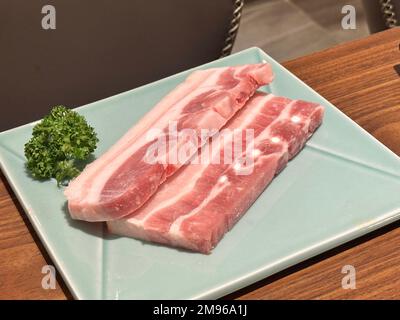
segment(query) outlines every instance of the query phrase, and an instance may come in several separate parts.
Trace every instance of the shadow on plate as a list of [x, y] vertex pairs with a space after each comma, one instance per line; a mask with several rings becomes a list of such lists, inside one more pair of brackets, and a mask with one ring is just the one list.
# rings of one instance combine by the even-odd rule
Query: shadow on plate
[[103, 238], [105, 240], [114, 240], [122, 238], [126, 238], [132, 241], [140, 241], [143, 246], [150, 246], [161, 247], [180, 252], [195, 254], [200, 254], [198, 253], [180, 248], [171, 247], [164, 245], [152, 242], [131, 238], [117, 235], [109, 233], [107, 229], [106, 223], [102, 222], [90, 222], [72, 219], [69, 214], [67, 200], [63, 205], [62, 209], [68, 224], [72, 227], [80, 230], [88, 234], [99, 237]]
[[106, 225], [104, 222], [89, 222], [80, 220], [76, 220], [72, 219], [69, 213], [67, 201], [65, 201], [61, 209], [65, 216], [65, 218], [70, 227], [77, 229], [86, 233], [93, 236], [100, 237], [107, 240], [112, 240], [117, 239], [120, 237], [108, 233]]

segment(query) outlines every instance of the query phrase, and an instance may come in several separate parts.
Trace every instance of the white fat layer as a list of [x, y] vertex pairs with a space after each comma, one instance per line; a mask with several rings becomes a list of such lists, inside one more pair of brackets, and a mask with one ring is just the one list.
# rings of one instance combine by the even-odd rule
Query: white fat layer
[[[190, 178], [188, 178], [189, 184], [184, 188], [179, 188], [177, 192], [171, 197], [160, 199], [163, 195], [161, 189], [152, 201], [157, 201], [157, 205], [144, 216], [141, 213], [139, 219], [134, 217], [129, 219], [129, 221], [141, 221], [142, 224], [154, 214], [165, 208], [174, 204], [186, 195], [191, 193], [199, 179], [203, 176], [203, 172], [208, 168], [209, 164], [207, 163], [201, 163], [200, 165], [196, 165], [195, 170], [186, 172], [182, 172], [182, 174], [187, 174]], [[255, 105], [248, 106], [253, 111], [245, 117], [237, 120], [240, 124], [240, 126], [234, 129], [243, 130], [248, 127], [250, 127], [255, 118], [260, 112], [266, 103], [274, 98], [274, 95], [269, 95], [261, 99], [259, 99]], [[211, 149], [212, 152], [211, 159], [218, 154], [223, 146], [222, 141], [226, 145], [231, 144], [231, 139], [213, 139]], [[232, 138], [229, 134], [228, 138]], [[183, 180], [186, 180], [182, 177]]]
[[[170, 229], [170, 233], [173, 238], [179, 237], [180, 228], [182, 224], [185, 220], [190, 218], [201, 211], [201, 209], [205, 206], [223, 190], [229, 184], [225, 184], [221, 189], [220, 185], [213, 186], [212, 190], [207, 197], [202, 203], [201, 205], [185, 215], [181, 215], [178, 219], [175, 220]], [[249, 150], [254, 150], [254, 146], [257, 142], [266, 138], [270, 133], [271, 127], [283, 120], [288, 118], [292, 107], [296, 101], [294, 100], [285, 106], [277, 118], [272, 121], [267, 127], [267, 128], [260, 133], [252, 142], [253, 143], [248, 146]], [[253, 165], [257, 165], [257, 162], [265, 160], [266, 157], [270, 157], [271, 155], [264, 156], [258, 157]], [[287, 149], [287, 143], [282, 142], [284, 147], [280, 153], [285, 153]], [[266, 100], [263, 100], [260, 104], [264, 107]], [[233, 164], [235, 171], [236, 170], [241, 169], [234, 166], [239, 164]]]
[[198, 207], [197, 207], [186, 215], [182, 215], [175, 220], [172, 224], [169, 231], [169, 235], [171, 236], [172, 240], [179, 241], [182, 237], [180, 229], [181, 225], [182, 224], [184, 220], [188, 219], [193, 216], [202, 211], [202, 209], [210, 203], [215, 198], [222, 192], [232, 184], [228, 183], [225, 183], [227, 184], [218, 184], [213, 187], [211, 191]]
[[[187, 214], [181, 216], [175, 220], [170, 229], [170, 235], [172, 239], [178, 239], [182, 238], [180, 231], [181, 226], [184, 221], [192, 217], [198, 213], [211, 201], [221, 192], [223, 192], [224, 188], [230, 185], [230, 182], [222, 185], [215, 185], [212, 190], [199, 207], [196, 208]], [[292, 107], [298, 100], [293, 100], [287, 104], [280, 114], [274, 121], [269, 124], [267, 128], [253, 140], [253, 146], [250, 145], [250, 150], [254, 150], [252, 147], [257, 144], [258, 141], [268, 138], [270, 136], [272, 127], [284, 119], [289, 119], [290, 114]], [[257, 165], [257, 162], [264, 161], [270, 157], [277, 156], [277, 160], [282, 155], [288, 151], [288, 142], [280, 140], [283, 147], [279, 154], [272, 154], [264, 156], [258, 157], [253, 165]], [[311, 120], [311, 116], [305, 119], [302, 125], [303, 132], [308, 133], [309, 127]], [[295, 122], [299, 122], [303, 119], [299, 116], [293, 116], [297, 118]]]
[[[144, 134], [136, 140], [132, 145], [128, 147], [107, 164], [107, 169], [100, 172], [93, 181], [88, 193], [86, 200], [89, 203], [99, 203], [101, 192], [106, 183], [112, 175], [134, 152], [147, 143], [146, 134]], [[157, 124], [152, 127], [162, 129], [167, 126], [170, 119], [179, 119], [179, 117], [183, 107], [188, 103], [196, 96], [209, 90], [207, 87], [215, 83], [220, 75], [226, 69], [216, 69], [199, 87], [191, 92], [182, 99], [177, 102], [169, 111], [162, 115]]]
[[[184, 188], [178, 188], [179, 192], [171, 198], [160, 203], [145, 215], [139, 219], [134, 217], [126, 220], [121, 220], [122, 226], [118, 223], [116, 227], [122, 230], [131, 224], [139, 228], [143, 228], [146, 220], [164, 208], [172, 205], [187, 194], [193, 191], [193, 188], [196, 182], [202, 175], [208, 165], [201, 165], [200, 169], [197, 165], [195, 171], [189, 172], [189, 175], [195, 174], [191, 179], [191, 184]], [[185, 240], [181, 232], [181, 227], [183, 222], [197, 214], [201, 213], [202, 209], [228, 187], [233, 187], [226, 176], [221, 176], [218, 184], [215, 185], [198, 207], [175, 220], [171, 226], [168, 236], [171, 240], [172, 244], [177, 243], [181, 243]], [[269, 137], [273, 125], [284, 119], [289, 119], [290, 112], [291, 108], [296, 101], [290, 101], [285, 107], [280, 114], [260, 135], [255, 138], [254, 143], [256, 144], [257, 140], [261, 139], [270, 138], [273, 143], [282, 143], [283, 148], [281, 152], [264, 156], [257, 155], [257, 157], [254, 166], [270, 157], [276, 157], [277, 160], [288, 150], [288, 143], [281, 141], [273, 141], [274, 137]], [[265, 105], [266, 101], [272, 99], [273, 95], [269, 95], [259, 100], [255, 106], [250, 106], [253, 112], [240, 119], [236, 120], [240, 123], [242, 128], [249, 126], [256, 115], [259, 114], [260, 108]], [[302, 121], [302, 130], [307, 133], [311, 122], [311, 116], [306, 119], [300, 116]], [[219, 139], [214, 140], [219, 142]]]
[[104, 168], [107, 164], [114, 156], [129, 145], [141, 134], [151, 127], [170, 106], [183, 97], [189, 92], [201, 84], [208, 77], [212, 70], [197, 71], [191, 74], [184, 83], [181, 84], [174, 90], [165, 97], [153, 108], [135, 125], [106, 152], [100, 158], [89, 164], [81, 174], [71, 182], [65, 192], [68, 198], [71, 199], [82, 198], [86, 193], [86, 185], [89, 180], [92, 179], [99, 170]]

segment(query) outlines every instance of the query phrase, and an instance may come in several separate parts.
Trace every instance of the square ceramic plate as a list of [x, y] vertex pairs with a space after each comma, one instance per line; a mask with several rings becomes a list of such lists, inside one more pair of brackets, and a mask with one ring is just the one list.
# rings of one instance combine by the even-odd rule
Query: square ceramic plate
[[[400, 161], [397, 156], [343, 114], [331, 104], [259, 49], [253, 48], [199, 67], [200, 68], [256, 63], [266, 60], [272, 64], [276, 77], [273, 84], [263, 89], [278, 95], [318, 102], [326, 107], [324, 123], [307, 144], [305, 148], [269, 186], [232, 230], [223, 239], [210, 255], [192, 253], [143, 242], [128, 238], [120, 238], [107, 235], [102, 224], [72, 221], [66, 212], [64, 195], [54, 181], [38, 182], [28, 177], [24, 167], [23, 145], [30, 137], [33, 123], [0, 134], [0, 164], [35, 229], [74, 296], [80, 299], [134, 299], [217, 298], [257, 281], [281, 270], [396, 220], [400, 217]], [[78, 109], [97, 130], [100, 140], [96, 157], [104, 152], [149, 109], [188, 75], [190, 70], [168, 78], [82, 107]]]

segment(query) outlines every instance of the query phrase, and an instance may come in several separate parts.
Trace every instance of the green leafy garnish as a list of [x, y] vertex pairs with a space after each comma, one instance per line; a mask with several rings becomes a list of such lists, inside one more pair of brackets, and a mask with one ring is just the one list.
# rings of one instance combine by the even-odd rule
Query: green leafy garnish
[[74, 111], [62, 106], [56, 106], [51, 111], [44, 119], [34, 126], [32, 137], [25, 145], [25, 154], [27, 161], [26, 165], [32, 176], [37, 179], [46, 179], [55, 178], [58, 185], [64, 183], [77, 176], [80, 172], [79, 166], [83, 161], [87, 160], [90, 155], [96, 148], [98, 140], [97, 136], [93, 128], [86, 122], [85, 118]]

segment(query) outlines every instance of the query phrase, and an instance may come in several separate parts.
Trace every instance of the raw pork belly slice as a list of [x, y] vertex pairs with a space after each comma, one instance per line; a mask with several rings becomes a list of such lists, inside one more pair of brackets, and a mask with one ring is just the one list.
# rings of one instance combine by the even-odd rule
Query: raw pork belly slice
[[[156, 194], [134, 214], [122, 219], [108, 222], [108, 230], [112, 233], [184, 248], [208, 254], [215, 246], [227, 231], [229, 231], [255, 200], [278, 172], [284, 168], [288, 160], [297, 154], [314, 131], [321, 124], [324, 108], [318, 104], [257, 93], [247, 104], [228, 124], [226, 128], [240, 132], [247, 129], [254, 129], [254, 139], [242, 150], [253, 159], [251, 170], [239, 174], [247, 165], [233, 160], [231, 164], [215, 164], [211, 161], [204, 163], [192, 161], [162, 185]], [[218, 139], [215, 135], [211, 142], [210, 160], [219, 155], [222, 160], [223, 150], [232, 150], [232, 139]]]
[[[175, 123], [178, 131], [185, 129], [201, 130], [206, 129], [217, 131], [222, 128], [235, 113], [240, 110], [259, 87], [271, 82], [273, 78], [272, 70], [269, 64], [264, 63], [259, 64], [194, 71], [185, 81], [164, 98], [131, 129], [106, 153], [87, 167], [78, 177], [71, 182], [65, 192], [68, 202], [68, 207], [72, 218], [90, 221], [105, 221], [120, 218], [135, 211], [153, 195], [166, 178], [176, 172], [184, 162], [172, 164], [160, 161], [151, 164], [144, 158], [149, 147], [155, 141], [149, 141], [146, 135], [150, 129], [157, 129], [168, 137], [170, 124]], [[174, 148], [170, 148], [167, 152], [174, 152], [179, 154], [179, 148], [183, 147], [178, 143]], [[197, 150], [187, 154], [189, 160]], [[205, 138], [198, 147], [205, 143]]]

